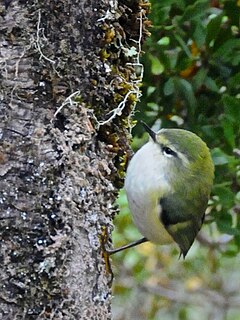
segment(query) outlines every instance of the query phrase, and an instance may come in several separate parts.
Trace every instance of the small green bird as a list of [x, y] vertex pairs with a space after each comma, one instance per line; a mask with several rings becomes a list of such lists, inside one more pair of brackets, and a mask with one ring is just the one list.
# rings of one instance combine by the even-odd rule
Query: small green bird
[[168, 244], [175, 241], [181, 250], [181, 254], [185, 257], [202, 225], [213, 182], [214, 174], [214, 165], [207, 145], [195, 134], [189, 131], [181, 129], [163, 129], [155, 133], [145, 124], [143, 125], [151, 138], [132, 158], [128, 167], [125, 182], [125, 187], [129, 205], [133, 218], [135, 224], [144, 237], [140, 242], [149, 241], [160, 244]]
[[[135, 224], [144, 238], [124, 247], [127, 248], [146, 241], [150, 241], [157, 244], [169, 244], [174, 242], [178, 244], [182, 255], [185, 257], [200, 229], [204, 220], [205, 212], [213, 183], [214, 173], [214, 167], [208, 147], [197, 134], [181, 129], [162, 129], [156, 133], [145, 124], [143, 125], [151, 138], [132, 158], [128, 167], [125, 182], [125, 188], [127, 195], [129, 205], [133, 218]], [[121, 248], [115, 250], [114, 252], [120, 251]]]

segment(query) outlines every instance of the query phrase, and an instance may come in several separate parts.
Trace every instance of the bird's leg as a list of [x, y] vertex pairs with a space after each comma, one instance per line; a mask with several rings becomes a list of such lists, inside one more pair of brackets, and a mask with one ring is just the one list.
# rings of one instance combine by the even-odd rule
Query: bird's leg
[[110, 249], [106, 250], [109, 255], [111, 255], [124, 250], [129, 248], [134, 247], [142, 243], [149, 241], [146, 237], [140, 239], [123, 246], [119, 247], [120, 248]]
[[108, 231], [106, 226], [103, 226], [101, 235], [100, 236], [100, 242], [102, 251], [102, 255], [105, 262], [106, 267], [106, 271], [108, 275], [109, 273], [111, 278], [110, 281], [111, 284], [114, 276], [114, 275], [112, 270], [110, 261], [109, 256], [110, 256], [107, 249], [106, 248], [106, 243], [108, 242], [109, 236]]
[[108, 232], [106, 227], [104, 226], [100, 237], [100, 241], [101, 245], [103, 258], [105, 262], [106, 267], [106, 271], [111, 277], [110, 283], [112, 283], [113, 277], [114, 277], [109, 257], [111, 255], [129, 248], [134, 247], [142, 243], [149, 241], [146, 237], [145, 239], [145, 237], [130, 243], [121, 247], [113, 249], [106, 249], [106, 244], [108, 241], [109, 237]]

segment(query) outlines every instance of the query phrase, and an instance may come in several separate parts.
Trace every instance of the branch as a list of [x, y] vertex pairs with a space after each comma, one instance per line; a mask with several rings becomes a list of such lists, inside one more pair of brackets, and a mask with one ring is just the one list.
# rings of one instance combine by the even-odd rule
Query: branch
[[233, 237], [233, 236], [225, 234], [218, 238], [220, 239], [216, 240], [211, 239], [201, 232], [197, 235], [197, 241], [198, 239], [199, 243], [209, 248], [214, 249], [220, 249], [227, 244], [232, 241]]
[[230, 307], [239, 308], [240, 306], [240, 296], [229, 296], [229, 292], [217, 292], [213, 290], [205, 288], [201, 288], [193, 291], [188, 291], [183, 289], [182, 284], [173, 283], [169, 285], [173, 288], [168, 287], [164, 287], [160, 285], [154, 286], [148, 285], [144, 285], [140, 287], [144, 290], [149, 293], [161, 296], [171, 301], [183, 304], [190, 305], [196, 305], [202, 307], [206, 307], [206, 304], [214, 305], [221, 309], [226, 309]]

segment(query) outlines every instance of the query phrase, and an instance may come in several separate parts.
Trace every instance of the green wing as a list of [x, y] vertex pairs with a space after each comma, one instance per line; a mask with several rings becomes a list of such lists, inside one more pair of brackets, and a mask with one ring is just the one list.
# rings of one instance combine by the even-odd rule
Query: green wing
[[175, 200], [180, 198], [173, 194], [169, 196], [161, 198], [160, 203], [162, 209], [160, 217], [161, 220], [166, 229], [180, 248], [181, 254], [185, 257], [200, 229], [204, 220], [205, 212], [208, 200], [207, 196], [199, 197], [193, 201], [185, 198], [183, 201]]

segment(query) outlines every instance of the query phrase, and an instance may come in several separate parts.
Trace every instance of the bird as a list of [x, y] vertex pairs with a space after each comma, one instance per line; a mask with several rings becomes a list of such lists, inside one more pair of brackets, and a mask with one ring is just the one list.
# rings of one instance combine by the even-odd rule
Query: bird
[[162, 129], [155, 133], [147, 124], [143, 123], [144, 128], [148, 132], [150, 137], [149, 141], [138, 150], [131, 159], [127, 169], [124, 186], [134, 223], [143, 236], [141, 239], [120, 248], [110, 250], [110, 254], [114, 253], [147, 241], [162, 245], [174, 243], [178, 245], [181, 255], [185, 258], [197, 235], [204, 221], [205, 213], [213, 184], [214, 174], [214, 166], [209, 149], [204, 141], [194, 133], [190, 131], [176, 128]]

